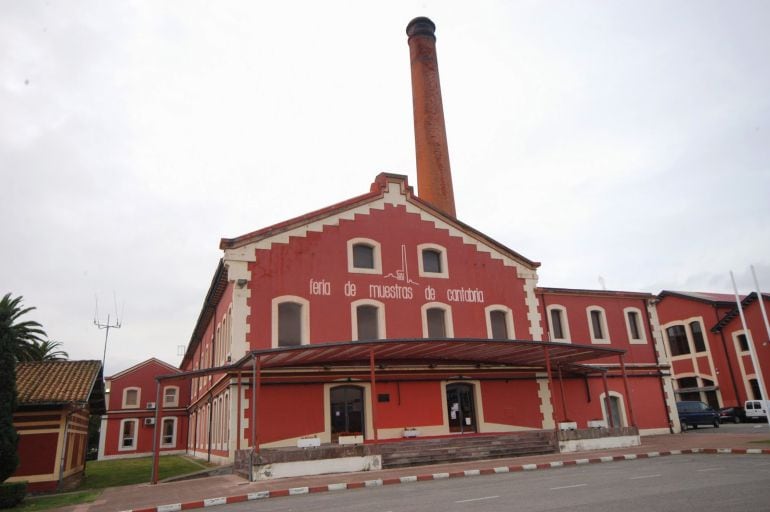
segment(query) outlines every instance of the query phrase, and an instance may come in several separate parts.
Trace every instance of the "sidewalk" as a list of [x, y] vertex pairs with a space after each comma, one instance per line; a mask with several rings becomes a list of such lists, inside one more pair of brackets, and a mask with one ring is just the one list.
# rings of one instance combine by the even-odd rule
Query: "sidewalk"
[[758, 453], [770, 454], [770, 444], [760, 444], [751, 442], [770, 438], [767, 429], [759, 429], [749, 434], [713, 433], [699, 433], [695, 431], [679, 434], [643, 437], [641, 446], [628, 448], [554, 454], [409, 467], [365, 472], [286, 478], [252, 483], [234, 475], [217, 476], [185, 481], [164, 483], [155, 485], [143, 484], [105, 489], [99, 499], [92, 503], [61, 508], [60, 511], [77, 512], [107, 512], [128, 511], [169, 512], [263, 498], [405, 483], [432, 479], [462, 477], [513, 471], [544, 469], [564, 466], [685, 453]]

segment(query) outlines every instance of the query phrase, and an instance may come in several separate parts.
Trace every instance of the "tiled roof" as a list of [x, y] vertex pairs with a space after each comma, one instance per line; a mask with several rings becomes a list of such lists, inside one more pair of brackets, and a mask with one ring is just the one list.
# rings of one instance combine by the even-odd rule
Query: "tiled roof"
[[43, 362], [21, 362], [16, 365], [18, 400], [20, 405], [46, 404], [88, 403], [94, 387], [101, 388], [101, 361], [45, 361]]
[[[675, 291], [663, 290], [660, 295], [662, 297], [666, 295], [677, 295], [681, 297], [694, 299], [712, 303], [735, 303], [735, 294], [703, 292]], [[741, 300], [745, 299], [746, 295], [741, 295]]]

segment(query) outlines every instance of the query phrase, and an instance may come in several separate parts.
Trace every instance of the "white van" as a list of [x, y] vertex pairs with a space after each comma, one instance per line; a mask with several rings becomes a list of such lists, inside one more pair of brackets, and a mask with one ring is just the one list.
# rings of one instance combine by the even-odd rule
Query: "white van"
[[765, 420], [767, 416], [767, 412], [770, 408], [770, 400], [747, 400], [744, 407], [746, 418], [749, 421], [760, 421]]

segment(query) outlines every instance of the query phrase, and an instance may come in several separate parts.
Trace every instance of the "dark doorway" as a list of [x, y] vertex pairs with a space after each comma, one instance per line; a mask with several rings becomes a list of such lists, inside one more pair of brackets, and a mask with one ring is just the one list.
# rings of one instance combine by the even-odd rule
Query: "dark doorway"
[[614, 428], [623, 427], [623, 424], [621, 410], [622, 405], [619, 397], [610, 395], [609, 399], [610, 413], [612, 424]]
[[364, 428], [365, 423], [364, 408], [364, 388], [357, 386], [339, 386], [331, 389], [330, 394], [331, 418], [331, 441], [336, 442], [340, 434], [356, 434], [365, 435]]
[[446, 386], [447, 405], [449, 428], [450, 432], [455, 433], [463, 433], [476, 432], [477, 430], [474, 400], [474, 386], [470, 384], [460, 383], [453, 383]]

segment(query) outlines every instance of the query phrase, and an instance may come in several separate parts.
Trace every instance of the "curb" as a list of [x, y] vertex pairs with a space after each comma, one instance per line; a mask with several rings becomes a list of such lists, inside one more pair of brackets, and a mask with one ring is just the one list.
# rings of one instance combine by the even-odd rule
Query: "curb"
[[263, 499], [307, 494], [384, 486], [434, 480], [516, 472], [541, 470], [580, 465], [688, 454], [747, 454], [770, 455], [770, 449], [722, 448], [695, 448], [679, 450], [660, 451], [588, 458], [584, 458], [546, 463], [514, 465], [459, 471], [377, 479], [346, 483], [338, 483], [309, 487], [297, 487], [268, 491], [261, 491], [226, 497], [216, 497], [188, 502], [125, 510], [121, 512], [174, 512]]

